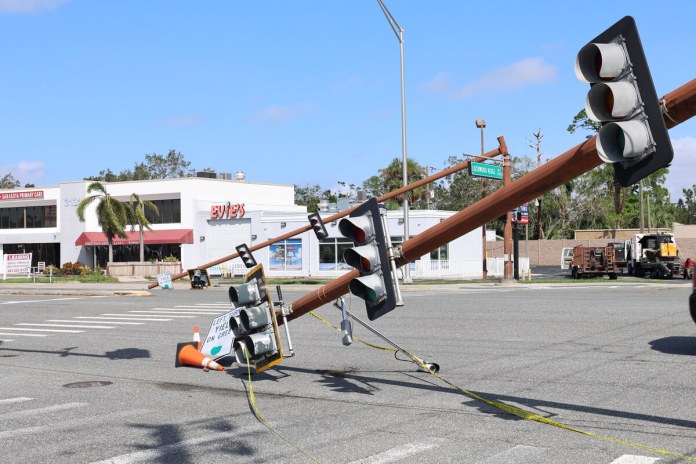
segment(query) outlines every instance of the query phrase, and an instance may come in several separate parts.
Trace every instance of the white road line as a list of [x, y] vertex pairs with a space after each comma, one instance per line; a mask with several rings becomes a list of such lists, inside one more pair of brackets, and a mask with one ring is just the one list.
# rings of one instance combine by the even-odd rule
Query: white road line
[[[142, 319], [130, 317], [113, 317], [91, 316], [76, 316], [75, 319], [89, 319], [106, 320], [110, 321], [111, 320], [134, 321], [171, 321], [171, 319]], [[133, 324], [143, 325], [137, 322], [133, 322]]]
[[45, 337], [48, 335], [44, 334], [32, 334], [12, 333], [0, 333], [0, 335], [7, 336], [11, 336], [30, 337]]
[[38, 329], [26, 328], [6, 327], [0, 327], [0, 330], [24, 331], [47, 332], [70, 333], [82, 333], [85, 331], [77, 330], [73, 330], [51, 329]]
[[146, 450], [125, 454], [101, 461], [90, 463], [93, 464], [128, 464], [143, 461], [161, 461], [166, 454], [174, 452], [182, 448], [213, 442], [239, 438], [240, 434], [250, 432], [253, 427], [245, 427], [228, 432], [209, 433], [201, 437], [186, 440]]
[[151, 413], [151, 410], [135, 410], [115, 412], [105, 415], [74, 419], [48, 425], [36, 426], [10, 430], [0, 432], [0, 440], [18, 437], [22, 438], [30, 434], [43, 433], [59, 430], [72, 429], [83, 426], [89, 423], [104, 423], [108, 422], [112, 419], [136, 415], [138, 416]]
[[201, 303], [194, 305], [176, 305], [173, 307], [180, 308], [192, 308], [210, 306], [216, 307], [223, 306], [231, 307], [231, 305], [228, 301], [228, 303]]
[[[135, 317], [131, 316], [127, 317], [102, 316], [101, 316], [77, 316], [74, 318], [87, 319], [104, 319], [109, 320], [114, 319], [118, 321], [155, 321], [168, 322], [172, 319], [144, 319], [140, 317]], [[118, 314], [115, 316], [128, 316], [125, 314]]]
[[489, 457], [482, 461], [477, 461], [481, 464], [497, 464], [501, 463], [512, 464], [525, 464], [531, 462], [543, 462], [547, 460], [542, 459], [542, 455], [546, 452], [545, 448], [523, 445], [517, 445], [513, 447]]
[[136, 313], [159, 314], [182, 315], [219, 315], [224, 313], [214, 312], [193, 311], [171, 310], [133, 310], [128, 313]]
[[34, 399], [35, 398], [23, 397], [16, 397], [14, 398], [0, 399], [0, 405], [5, 404], [9, 404], [23, 402], [30, 401]]
[[[47, 322], [54, 322], [73, 323], [77, 322], [81, 324], [101, 324], [105, 322], [102, 320], [93, 321], [85, 320], [76, 321], [74, 320], [47, 320]], [[109, 321], [108, 324], [113, 325], [144, 325], [140, 322], [117, 322]]]
[[661, 458], [650, 457], [646, 456], [632, 455], [624, 455], [613, 461], [609, 464], [651, 464], [656, 462], [660, 460]]
[[8, 339], [0, 338], [0, 342], [11, 342], [15, 340], [12, 339]]
[[42, 415], [45, 414], [58, 411], [63, 411], [83, 407], [88, 405], [88, 403], [76, 402], [68, 403], [62, 404], [41, 408], [17, 411], [9, 413], [0, 414], [0, 419], [5, 420], [40, 414]]
[[92, 328], [109, 329], [113, 329], [113, 326], [89, 326], [83, 325], [61, 324], [52, 324], [30, 323], [18, 323], [13, 325], [22, 326], [28, 326], [51, 327], [75, 328]]
[[384, 464], [393, 462], [427, 451], [440, 445], [433, 443], [409, 443], [407, 444], [393, 448], [384, 452], [373, 455], [356, 461], [353, 461], [349, 464]]
[[[141, 314], [119, 313], [103, 313], [102, 316], [122, 316], [129, 317], [133, 320], [137, 320], [141, 318], [156, 316], [159, 314]], [[191, 318], [195, 316], [181, 315], [166, 315], [166, 317], [171, 318]], [[146, 320], [145, 318], [141, 320]]]
[[84, 297], [68, 297], [66, 298], [56, 298], [40, 300], [20, 300], [12, 301], [0, 302], [0, 305], [14, 304], [31, 303], [39, 303], [51, 301], [62, 301], [73, 300], [84, 299]]
[[198, 313], [217, 314], [221, 314], [229, 311], [223, 311], [215, 310], [212, 308], [191, 308], [187, 309], [179, 308], [162, 308], [158, 307], [156, 308], [152, 308], [149, 310], [156, 311], [164, 311], [183, 312], [187, 313], [189, 312]]

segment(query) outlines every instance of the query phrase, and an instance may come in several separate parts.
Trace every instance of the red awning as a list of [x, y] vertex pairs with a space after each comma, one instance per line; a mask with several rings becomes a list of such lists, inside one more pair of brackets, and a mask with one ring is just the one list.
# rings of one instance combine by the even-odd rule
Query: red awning
[[[144, 240], [145, 244], [153, 244], [182, 243], [193, 244], [193, 229], [172, 229], [170, 230], [154, 230], [150, 231], [146, 230], [144, 233]], [[108, 241], [104, 232], [83, 232], [75, 242], [75, 246], [104, 246], [108, 245]], [[113, 245], [134, 245], [140, 243], [139, 232], [137, 231], [131, 232], [126, 232], [128, 239], [123, 239], [119, 237], [114, 237]]]

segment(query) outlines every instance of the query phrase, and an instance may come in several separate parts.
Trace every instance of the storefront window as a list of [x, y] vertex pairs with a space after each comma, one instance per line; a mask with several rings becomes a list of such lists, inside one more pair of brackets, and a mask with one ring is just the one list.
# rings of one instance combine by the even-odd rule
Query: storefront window
[[269, 247], [269, 270], [279, 270], [283, 271], [290, 270], [302, 270], [302, 243], [301, 239], [288, 239], [275, 243]]
[[324, 271], [331, 270], [346, 270], [350, 268], [343, 259], [343, 254], [345, 250], [353, 247], [353, 243], [344, 238], [332, 238], [322, 240], [319, 245], [319, 269]]
[[157, 207], [159, 214], [157, 214], [149, 208], [145, 208], [146, 217], [151, 224], [181, 223], [181, 203], [180, 199], [169, 199], [167, 200], [151, 200], [153, 204]]
[[448, 260], [448, 244], [446, 244], [442, 246], [435, 250], [431, 251], [430, 256], [431, 261], [444, 261]]
[[55, 227], [57, 224], [57, 209], [55, 205], [48, 205], [46, 206], [18, 207], [8, 208], [0, 208], [0, 229], [13, 229], [36, 228]]

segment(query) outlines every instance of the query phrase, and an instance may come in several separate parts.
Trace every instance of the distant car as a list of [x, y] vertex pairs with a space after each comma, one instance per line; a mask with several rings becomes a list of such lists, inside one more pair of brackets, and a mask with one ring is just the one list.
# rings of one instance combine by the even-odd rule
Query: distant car
[[573, 257], [573, 249], [572, 247], [570, 248], [563, 248], [562, 251], [561, 255], [560, 264], [562, 270], [566, 270], [570, 269], [572, 263]]

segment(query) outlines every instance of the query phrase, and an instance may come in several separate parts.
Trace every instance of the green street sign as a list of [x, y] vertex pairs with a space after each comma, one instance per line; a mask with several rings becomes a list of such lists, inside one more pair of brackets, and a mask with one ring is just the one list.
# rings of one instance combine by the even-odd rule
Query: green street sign
[[470, 175], [474, 176], [490, 178], [495, 179], [502, 180], [503, 176], [503, 171], [502, 166], [485, 164], [471, 161], [468, 168]]

